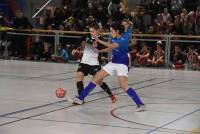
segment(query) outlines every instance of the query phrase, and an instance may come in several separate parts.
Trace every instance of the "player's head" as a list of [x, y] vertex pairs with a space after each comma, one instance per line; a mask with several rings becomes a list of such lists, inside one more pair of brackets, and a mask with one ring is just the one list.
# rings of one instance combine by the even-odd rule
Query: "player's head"
[[91, 25], [90, 23], [89, 30], [90, 34], [93, 35], [98, 35], [99, 33], [99, 29], [100, 29], [98, 24], [96, 23], [92, 23]]
[[117, 38], [121, 36], [124, 32], [124, 26], [118, 23], [113, 23], [110, 27], [110, 31], [113, 38]]
[[127, 19], [123, 19], [121, 23], [126, 29], [130, 26], [130, 21]]

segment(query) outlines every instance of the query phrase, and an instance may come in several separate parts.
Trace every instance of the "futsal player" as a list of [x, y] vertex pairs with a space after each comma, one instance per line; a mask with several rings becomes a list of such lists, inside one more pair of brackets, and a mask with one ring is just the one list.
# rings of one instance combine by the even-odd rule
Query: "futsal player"
[[123, 37], [124, 28], [121, 24], [115, 23], [117, 24], [112, 24], [110, 27], [110, 29], [112, 37], [111, 43], [107, 42], [104, 41], [98, 38], [98, 36], [93, 35], [93, 36], [97, 42], [105, 46], [106, 48], [102, 50], [99, 50], [99, 52], [103, 52], [112, 51], [112, 61], [107, 64], [94, 76], [92, 80], [84, 89], [80, 94], [78, 98], [77, 96], [74, 100], [73, 104], [79, 104], [77, 105], [83, 104], [83, 101], [90, 91], [94, 89], [102, 79], [110, 75], [113, 76], [117, 76], [119, 83], [120, 87], [125, 91], [136, 104], [137, 105], [137, 109], [134, 111], [143, 111], [144, 109], [144, 104], [141, 100], [137, 94], [134, 89], [128, 86], [128, 67], [129, 61], [127, 53], [128, 53], [128, 46], [129, 44], [128, 39]]
[[[85, 76], [90, 75], [94, 76], [100, 69], [101, 71], [100, 59], [101, 61], [101, 55], [96, 51], [94, 50], [98, 49], [100, 50], [106, 47], [104, 47], [104, 46], [97, 43], [97, 42], [92, 35], [96, 36], [101, 39], [102, 39], [102, 37], [99, 33], [100, 29], [98, 25], [99, 24], [94, 23], [89, 26], [89, 28], [90, 34], [86, 35], [83, 40], [81, 44], [83, 45], [83, 54], [80, 62], [78, 68], [76, 75], [76, 86], [78, 90], [78, 94], [80, 95], [84, 88], [84, 84], [83, 81]], [[112, 101], [112, 103], [114, 103], [116, 102], [116, 98], [114, 94], [111, 91], [108, 85], [104, 82], [99, 82], [101, 83], [98, 83], [103, 90], [108, 94]], [[81, 51], [75, 50], [77, 52], [75, 53], [80, 52], [81, 54]], [[76, 52], [72, 52], [72, 54], [74, 53]]]

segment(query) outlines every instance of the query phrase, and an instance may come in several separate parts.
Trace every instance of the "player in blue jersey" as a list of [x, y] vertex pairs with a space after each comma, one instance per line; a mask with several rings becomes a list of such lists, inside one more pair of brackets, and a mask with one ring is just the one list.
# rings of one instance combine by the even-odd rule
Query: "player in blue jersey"
[[[128, 19], [123, 19], [121, 23], [124, 27], [125, 31], [124, 29], [123, 37], [127, 39], [128, 39], [129, 43], [131, 43], [132, 36], [133, 32], [133, 26], [132, 22]], [[131, 61], [131, 57], [129, 52], [128, 54], [129, 60], [128, 71], [131, 67], [131, 63], [132, 65]]]
[[[83, 54], [80, 62], [78, 68], [76, 75], [77, 84], [76, 82], [76, 84], [78, 91], [79, 96], [80, 94], [84, 88], [84, 84], [83, 81], [85, 77], [86, 76], [90, 75], [94, 76], [100, 69], [101, 71], [101, 57], [103, 57], [105, 53], [99, 53], [95, 51], [96, 49], [100, 50], [105, 48], [104, 46], [100, 44], [96, 41], [95, 40], [92, 35], [98, 36], [98, 38], [102, 40], [104, 39], [102, 35], [100, 35], [100, 29], [98, 24], [96, 23], [92, 23], [89, 27], [89, 29], [90, 33], [86, 35], [82, 38], [82, 43], [81, 43], [83, 50]], [[109, 87], [105, 82], [100, 82], [102, 83], [98, 83], [103, 90], [108, 94], [112, 101], [112, 103], [114, 103], [116, 102], [116, 98], [114, 94], [111, 91]], [[80, 51], [76, 50], [71, 52], [74, 53], [72, 52], [80, 53]]]
[[137, 109], [134, 111], [143, 111], [144, 109], [144, 104], [141, 100], [137, 94], [134, 89], [128, 86], [128, 63], [129, 65], [128, 52], [129, 40], [123, 36], [124, 28], [123, 26], [117, 23], [110, 25], [110, 29], [112, 37], [112, 38], [111, 42], [106, 42], [102, 40], [101, 40], [96, 36], [94, 35], [95, 40], [99, 43], [103, 45], [108, 48], [106, 48], [101, 50], [96, 50], [99, 52], [105, 52], [112, 51], [112, 61], [107, 64], [95, 75], [90, 83], [84, 89], [79, 96], [80, 97], [76, 97], [73, 103], [74, 104], [79, 104], [79, 105], [83, 103], [84, 98], [88, 95], [91, 90], [95, 88], [98, 83], [99, 83], [106, 77], [110, 75], [113, 76], [117, 76], [119, 83], [120, 87], [125, 91], [136, 104], [137, 105]]
[[127, 19], [123, 19], [121, 23], [124, 27], [125, 29], [123, 35], [124, 37], [128, 38], [129, 41], [131, 41], [132, 37], [133, 30], [133, 26], [131, 25], [133, 25], [131, 21]]

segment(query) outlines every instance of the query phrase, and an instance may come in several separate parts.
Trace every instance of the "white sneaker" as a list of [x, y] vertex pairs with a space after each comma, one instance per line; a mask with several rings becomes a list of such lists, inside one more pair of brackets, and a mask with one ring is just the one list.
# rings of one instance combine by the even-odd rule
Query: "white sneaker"
[[134, 111], [137, 112], [145, 111], [145, 105], [141, 105], [141, 106], [138, 107], [138, 105]]
[[77, 97], [75, 97], [72, 103], [72, 104], [77, 105], [81, 105], [85, 102], [82, 100], [81, 100]]

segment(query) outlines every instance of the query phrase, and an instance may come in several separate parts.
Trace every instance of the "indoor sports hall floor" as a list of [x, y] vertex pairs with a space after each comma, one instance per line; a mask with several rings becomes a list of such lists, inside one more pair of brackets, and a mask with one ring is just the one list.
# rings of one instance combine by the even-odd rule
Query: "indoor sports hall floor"
[[[73, 98], [76, 94], [75, 81], [74, 76], [77, 68], [77, 64], [61, 64], [37, 62], [15, 61], [10, 61], [0, 60], [0, 134], [200, 134], [200, 71], [195, 71], [156, 69], [132, 68], [130, 72], [129, 81], [130, 86], [135, 88], [146, 104], [146, 111], [142, 112], [134, 112], [135, 106], [125, 93], [124, 93], [119, 89], [117, 81], [115, 78], [109, 77], [105, 80], [109, 85], [117, 96], [117, 100], [116, 105], [112, 105], [110, 100], [105, 93], [100, 88], [96, 88], [88, 97], [85, 104], [80, 106], [75, 106], [71, 105], [70, 98]], [[62, 87], [66, 89], [68, 97], [61, 99], [56, 98], [55, 93], [55, 88]], [[87, 77], [84, 84], [87, 84], [91, 77]]]

